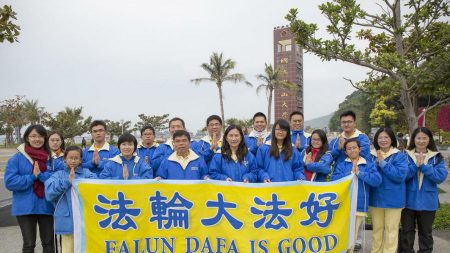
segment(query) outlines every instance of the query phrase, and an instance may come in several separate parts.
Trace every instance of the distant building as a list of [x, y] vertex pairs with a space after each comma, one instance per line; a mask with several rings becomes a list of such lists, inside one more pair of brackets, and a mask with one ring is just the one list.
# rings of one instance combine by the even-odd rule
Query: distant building
[[286, 26], [279, 27], [275, 27], [273, 32], [274, 38], [274, 68], [281, 67], [285, 69], [287, 73], [284, 80], [287, 80], [298, 85], [298, 90], [294, 91], [282, 88], [278, 89], [275, 89], [274, 96], [275, 119], [288, 119], [290, 113], [297, 110], [303, 112], [304, 108], [303, 99], [303, 52], [299, 45], [295, 43], [295, 41], [288, 27]]

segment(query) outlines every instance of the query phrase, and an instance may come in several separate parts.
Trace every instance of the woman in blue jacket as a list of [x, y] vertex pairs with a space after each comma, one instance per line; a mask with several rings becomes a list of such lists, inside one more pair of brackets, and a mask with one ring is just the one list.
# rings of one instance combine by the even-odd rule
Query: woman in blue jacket
[[323, 130], [317, 129], [312, 132], [310, 140], [310, 144], [307, 148], [303, 150], [301, 154], [301, 158], [304, 164], [304, 173], [306, 180], [311, 181], [315, 181], [322, 182], [326, 181], [327, 176], [331, 171], [331, 165], [333, 161], [333, 158], [331, 154], [328, 150], [328, 143], [327, 139], [326, 134]]
[[437, 150], [431, 131], [425, 127], [419, 127], [412, 132], [410, 144], [407, 149], [408, 161], [408, 173], [406, 179], [406, 208], [402, 210], [401, 220], [400, 243], [399, 247], [401, 252], [414, 252], [415, 229], [417, 224], [419, 240], [419, 252], [432, 252], [433, 248], [432, 227], [434, 220], [436, 211], [439, 205], [437, 185], [445, 181], [448, 174], [443, 157]]
[[215, 154], [211, 162], [209, 170], [210, 178], [218, 180], [234, 181], [247, 183], [250, 182], [256, 182], [257, 178], [257, 169], [254, 156], [248, 149], [245, 144], [243, 131], [242, 131], [241, 127], [234, 125], [230, 125], [226, 130], [223, 137], [224, 142], [221, 149], [220, 153]]
[[145, 162], [145, 159], [140, 158], [135, 152], [137, 148], [137, 139], [131, 134], [127, 133], [120, 136], [118, 140], [118, 144], [120, 152], [120, 154], [108, 160], [98, 178], [105, 179], [121, 179], [125, 180], [130, 179], [153, 179], [153, 171], [149, 164]]
[[49, 161], [50, 157], [50, 152], [48, 144], [47, 131], [42, 125], [31, 125], [26, 130], [23, 138], [25, 143], [21, 145], [17, 148], [19, 152], [9, 159], [7, 163], [4, 178], [6, 188], [13, 192], [12, 203], [12, 215], [16, 217], [21, 230], [23, 242], [22, 252], [34, 252], [36, 240], [37, 224], [39, 224], [39, 232], [44, 253], [54, 253], [53, 218], [53, 205], [44, 199], [44, 183], [52, 174]]
[[76, 146], [70, 146], [65, 150], [64, 157], [66, 164], [66, 169], [58, 171], [51, 176], [45, 183], [45, 191], [46, 199], [52, 202], [55, 206], [54, 218], [55, 222], [55, 234], [60, 234], [62, 243], [62, 252], [65, 253], [74, 252], [74, 241], [73, 234], [74, 230], [70, 190], [72, 186], [72, 182], [74, 179], [85, 178], [90, 178], [94, 179], [97, 178], [96, 174], [92, 172], [88, 169], [84, 169], [80, 166], [82, 161], [82, 149]]
[[[352, 138], [345, 141], [343, 148], [347, 156], [345, 160], [338, 162], [331, 176], [331, 180], [336, 180], [344, 177], [353, 174], [358, 178], [358, 186], [357, 207], [355, 227], [355, 240], [360, 226], [367, 215], [370, 191], [370, 187], [378, 187], [381, 183], [381, 176], [375, 167], [373, 163], [360, 156], [361, 150], [359, 142], [356, 138]], [[353, 252], [353, 248], [348, 251]]]
[[259, 181], [264, 182], [277, 182], [301, 180], [305, 180], [303, 170], [304, 170], [302, 161], [300, 158], [300, 154], [298, 150], [292, 146], [289, 123], [285, 120], [281, 119], [276, 121], [272, 129], [272, 139], [265, 144], [261, 145], [257, 152], [257, 157], [256, 157], [259, 174]]
[[65, 144], [63, 136], [59, 133], [55, 131], [53, 131], [48, 133], [48, 138], [49, 146], [51, 153], [51, 169], [54, 171], [61, 170], [59, 169], [64, 169], [64, 158]]
[[408, 164], [406, 155], [397, 149], [397, 141], [394, 132], [389, 128], [380, 128], [374, 136], [373, 142], [375, 149], [371, 151], [372, 156], [372, 160], [376, 167], [377, 171], [381, 174], [382, 182], [380, 186], [371, 188], [369, 200], [370, 211], [372, 218], [373, 229], [372, 238], [372, 253], [395, 253], [398, 245], [398, 234], [401, 215], [401, 211], [405, 206], [405, 181], [408, 169]]

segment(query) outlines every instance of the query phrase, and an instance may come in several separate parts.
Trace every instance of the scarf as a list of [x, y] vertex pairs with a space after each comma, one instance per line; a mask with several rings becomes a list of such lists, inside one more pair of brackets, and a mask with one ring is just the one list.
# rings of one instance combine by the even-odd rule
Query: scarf
[[62, 152], [61, 148], [59, 148], [59, 149], [55, 151], [56, 156], [59, 157]]
[[[48, 154], [46, 150], [42, 147], [38, 149], [36, 149], [30, 146], [26, 145], [25, 146], [25, 151], [33, 160], [33, 162], [31, 172], [33, 175], [33, 169], [36, 163], [39, 165], [39, 168], [41, 172], [45, 172], [47, 169], [46, 163], [48, 159]], [[44, 184], [40, 181], [36, 179], [33, 184], [33, 191], [39, 199], [44, 197]]]
[[[319, 148], [312, 148], [311, 151], [312, 154], [311, 157], [312, 162], [314, 162], [320, 150]], [[311, 179], [314, 173], [311, 171], [306, 169], [306, 165], [305, 168], [304, 173], [306, 180], [311, 181]]]

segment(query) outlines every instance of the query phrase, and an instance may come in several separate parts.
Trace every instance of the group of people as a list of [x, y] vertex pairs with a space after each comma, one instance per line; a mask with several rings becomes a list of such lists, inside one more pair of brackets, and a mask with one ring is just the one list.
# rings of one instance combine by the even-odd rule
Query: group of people
[[351, 110], [340, 114], [340, 122], [343, 132], [336, 138], [328, 142], [326, 134], [322, 129], [316, 129], [310, 135], [303, 130], [304, 115], [297, 111], [290, 113], [289, 121], [282, 119], [277, 120], [270, 131], [266, 131], [267, 117], [260, 111], [253, 116], [253, 130], [246, 136], [238, 125], [228, 126], [222, 136], [223, 122], [218, 115], [210, 115], [206, 121], [207, 136], [197, 141], [192, 141], [182, 118], [174, 118], [169, 121], [170, 138], [164, 143], [155, 143], [155, 129], [151, 126], [143, 126], [140, 143], [132, 134], [123, 134], [118, 138], [117, 148], [106, 141], [107, 126], [104, 121], [96, 120], [89, 126], [94, 144], [83, 150], [77, 146], [65, 147], [64, 138], [57, 132], [48, 132], [42, 125], [30, 125], [24, 133], [24, 144], [18, 147], [18, 152], [7, 163], [4, 180], [7, 188], [13, 192], [12, 215], [17, 217], [23, 240], [23, 252], [34, 252], [38, 223], [40, 236], [44, 253], [55, 252], [54, 234], [61, 235], [62, 252], [73, 252], [73, 225], [70, 190], [73, 180], [81, 178], [126, 180], [140, 179], [175, 180], [218, 180], [248, 183], [265, 183], [303, 180], [324, 182], [338, 179], [353, 174], [358, 178], [358, 187], [356, 221], [356, 234], [367, 214], [371, 213], [373, 225], [372, 252], [413, 252], [416, 224], [419, 231], [419, 242], [420, 252], [431, 252], [433, 248], [432, 225], [439, 205], [437, 185], [445, 180], [448, 174], [443, 157], [437, 150], [431, 131], [423, 126], [415, 129], [411, 135], [411, 140], [405, 152], [399, 150], [395, 134], [390, 128], [382, 127], [375, 134], [372, 143], [367, 136], [356, 128], [356, 115]]

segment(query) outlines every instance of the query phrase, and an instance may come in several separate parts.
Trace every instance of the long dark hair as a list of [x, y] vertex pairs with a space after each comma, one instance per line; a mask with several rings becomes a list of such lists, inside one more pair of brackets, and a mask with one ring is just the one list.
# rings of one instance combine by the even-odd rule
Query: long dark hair
[[410, 150], [414, 150], [416, 147], [415, 142], [415, 138], [417, 135], [417, 134], [421, 132], [425, 134], [429, 137], [429, 144], [427, 145], [427, 149], [436, 152], [438, 151], [435, 143], [433, 137], [432, 133], [428, 128], [424, 127], [417, 127], [413, 132], [411, 136], [409, 145], [407, 149]]
[[289, 124], [286, 120], [282, 119], [278, 119], [273, 126], [272, 131], [272, 135], [270, 152], [270, 156], [274, 156], [277, 160], [279, 158], [280, 154], [278, 147], [275, 133], [275, 129], [277, 125], [283, 130], [285, 130], [287, 134], [285, 139], [283, 140], [283, 144], [282, 151], [285, 154], [284, 161], [286, 161], [290, 159], [292, 155], [293, 151], [292, 143], [291, 141], [290, 126]]
[[59, 136], [61, 140], [61, 143], [60, 148], [64, 153], [65, 149], [65, 143], [64, 138], [61, 133], [60, 133], [56, 131], [50, 131], [48, 134], [48, 138], [52, 137], [51, 136], [55, 134]]
[[44, 142], [43, 147], [50, 157], [51, 152], [48, 143], [48, 135], [47, 131], [43, 126], [39, 124], [34, 124], [36, 125], [30, 125], [26, 130], [23, 137], [25, 144], [26, 145], [31, 147], [28, 137], [33, 130], [37, 130], [35, 131], [40, 135], [44, 137]]
[[230, 125], [225, 131], [223, 137], [223, 143], [221, 149], [221, 153], [225, 160], [230, 161], [232, 160], [231, 156], [232, 152], [229, 144], [226, 138], [229, 132], [234, 129], [238, 130], [239, 133], [241, 138], [236, 154], [237, 157], [239, 162], [242, 163], [244, 160], [248, 152], [248, 148], [245, 144], [243, 131], [240, 126], [234, 125]]
[[386, 127], [382, 127], [378, 129], [374, 136], [373, 140], [373, 144], [375, 149], [379, 151], [380, 147], [378, 143], [378, 138], [381, 133], [384, 132], [390, 137], [391, 141], [391, 146], [395, 148], [397, 148], [397, 140], [395, 134], [391, 128]]
[[[318, 153], [315, 158], [315, 162], [319, 161], [322, 156], [328, 151], [328, 142], [326, 134], [323, 130], [319, 129], [317, 129], [312, 132], [311, 137], [311, 139], [314, 134], [317, 134], [321, 140], [322, 144], [322, 145]], [[306, 150], [306, 154], [307, 153], [311, 152], [313, 148], [311, 144]]]

